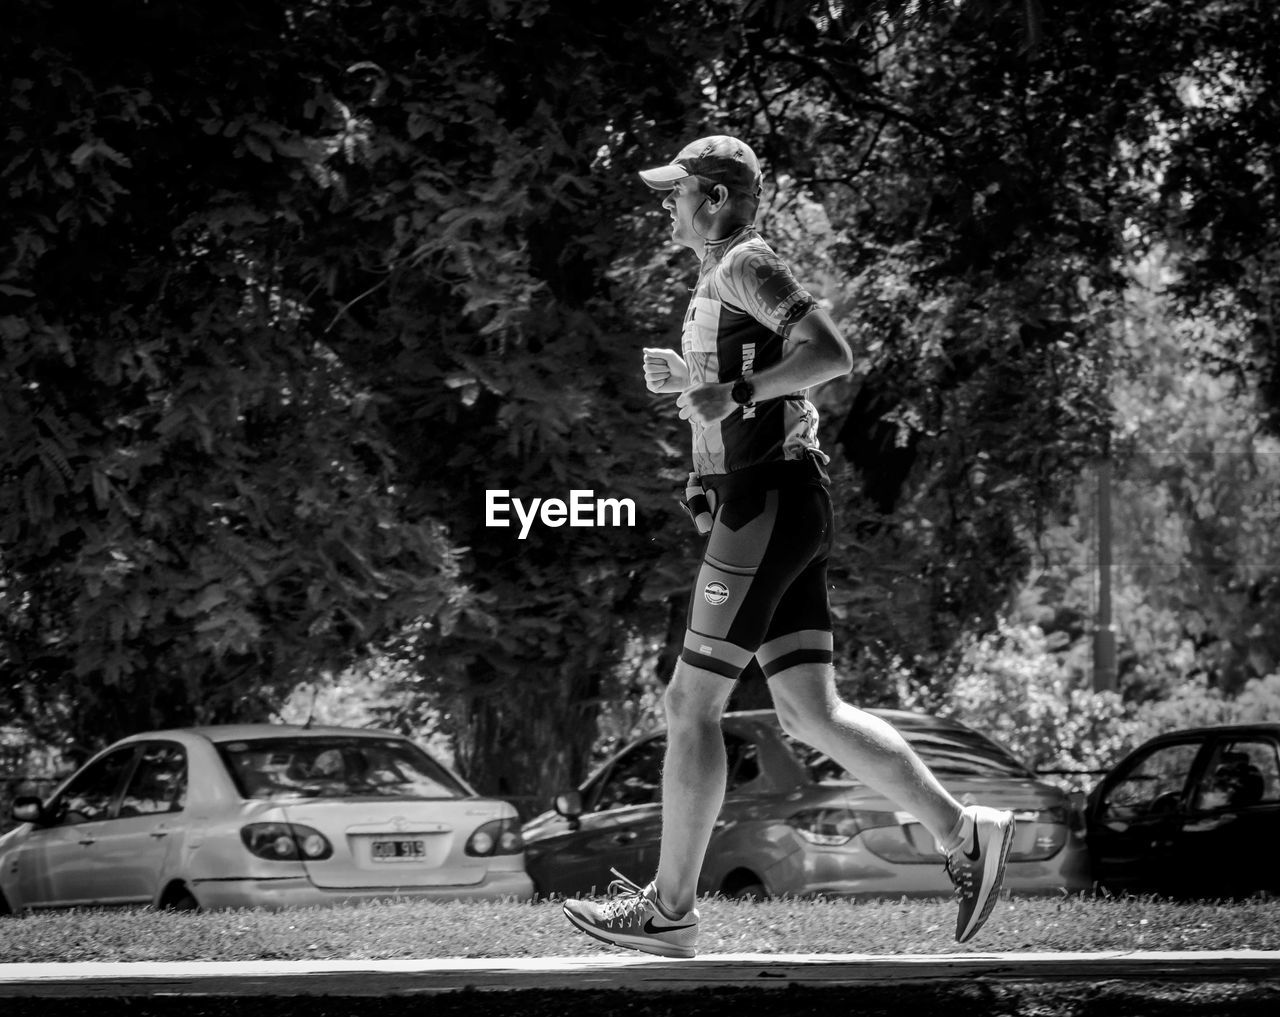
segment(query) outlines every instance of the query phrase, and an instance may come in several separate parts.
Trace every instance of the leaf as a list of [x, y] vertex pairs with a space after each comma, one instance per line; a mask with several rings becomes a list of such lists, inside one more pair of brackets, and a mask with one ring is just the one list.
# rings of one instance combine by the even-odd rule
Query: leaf
[[429, 133], [434, 134], [436, 129], [437, 123], [434, 119], [421, 113], [413, 112], [407, 117], [407, 129], [410, 139], [418, 140]]
[[63, 450], [58, 445], [46, 438], [39, 437], [36, 444], [47, 471], [59, 473], [65, 480], [73, 480], [75, 472]]
[[131, 161], [100, 138], [91, 138], [83, 143], [73, 151], [70, 160], [73, 166], [79, 169], [92, 158], [101, 157], [122, 167], [128, 168], [132, 166]]
[[242, 141], [246, 148], [264, 162], [272, 162], [274, 157], [272, 145], [254, 133], [248, 132], [243, 135]]
[[[25, 338], [30, 332], [30, 328], [25, 320], [14, 316], [0, 317], [0, 338], [11, 341], [16, 341]], [[0, 292], [4, 292], [7, 288], [0, 284]], [[13, 296], [22, 294], [9, 294]]]
[[180, 617], [191, 618], [208, 614], [228, 601], [228, 594], [226, 589], [221, 583], [214, 583], [202, 589], [198, 595], [179, 604], [174, 610]]

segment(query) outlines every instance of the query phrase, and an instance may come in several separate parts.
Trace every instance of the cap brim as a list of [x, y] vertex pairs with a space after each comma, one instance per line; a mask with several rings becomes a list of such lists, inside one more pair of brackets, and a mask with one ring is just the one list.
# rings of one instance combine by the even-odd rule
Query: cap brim
[[683, 166], [676, 164], [667, 165], [639, 171], [641, 177], [648, 186], [656, 190], [669, 190], [673, 188], [676, 182], [691, 175]]

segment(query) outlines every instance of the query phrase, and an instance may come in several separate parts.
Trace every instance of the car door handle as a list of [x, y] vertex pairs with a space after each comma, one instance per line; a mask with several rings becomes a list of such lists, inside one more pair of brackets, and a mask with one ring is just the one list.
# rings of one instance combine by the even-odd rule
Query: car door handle
[[79, 839], [78, 843], [82, 846], [90, 846], [96, 843], [96, 839], [92, 838]]
[[156, 839], [159, 839], [167, 836], [170, 831], [164, 830], [155, 830], [150, 832], [149, 836]]
[[623, 831], [614, 835], [612, 839], [615, 843], [620, 844], [627, 843], [636, 839], [638, 835], [635, 831]]

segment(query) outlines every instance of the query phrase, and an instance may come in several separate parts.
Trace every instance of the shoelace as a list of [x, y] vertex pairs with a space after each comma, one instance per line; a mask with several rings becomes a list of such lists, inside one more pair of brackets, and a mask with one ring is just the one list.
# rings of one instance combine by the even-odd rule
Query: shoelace
[[945, 869], [952, 882], [959, 888], [960, 883], [965, 883], [967, 887], [972, 884], [974, 880], [974, 874], [970, 867], [963, 865], [953, 868], [951, 858], [947, 857], [945, 864]]
[[611, 873], [616, 877], [609, 885], [607, 890], [610, 901], [601, 907], [601, 915], [608, 924], [618, 924], [625, 926], [641, 923], [645, 910], [653, 909], [654, 905], [644, 894], [645, 888], [626, 877], [615, 868], [611, 868]]
[[976, 881], [976, 874], [973, 866], [967, 864], [963, 860], [953, 867], [953, 852], [945, 855], [944, 867], [954, 887], [954, 892], [957, 897], [967, 897], [974, 893]]

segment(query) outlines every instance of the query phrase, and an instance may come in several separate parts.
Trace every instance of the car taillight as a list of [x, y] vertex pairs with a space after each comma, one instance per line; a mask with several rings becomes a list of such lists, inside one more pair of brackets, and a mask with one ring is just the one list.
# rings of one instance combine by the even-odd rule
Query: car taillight
[[486, 857], [519, 854], [524, 848], [519, 822], [516, 818], [506, 818], [486, 823], [475, 830], [468, 839], [464, 848], [465, 853], [471, 856]]
[[867, 830], [898, 825], [893, 813], [837, 808], [823, 808], [802, 811], [791, 816], [786, 822], [804, 839], [819, 846], [839, 846], [847, 843], [859, 833]]
[[1035, 861], [1048, 859], [1057, 854], [1066, 843], [1071, 823], [1070, 809], [1066, 805], [1015, 813], [1015, 836], [1008, 859], [1018, 861]]
[[320, 832], [304, 825], [283, 823], [255, 823], [241, 828], [241, 838], [248, 850], [255, 855], [268, 860], [309, 861], [324, 860], [333, 854], [332, 845]]

